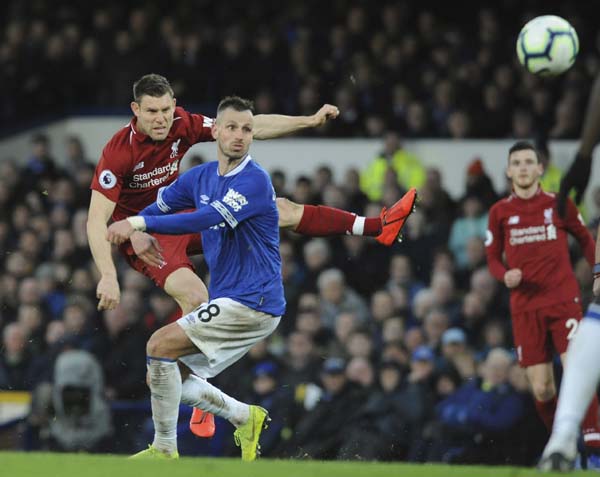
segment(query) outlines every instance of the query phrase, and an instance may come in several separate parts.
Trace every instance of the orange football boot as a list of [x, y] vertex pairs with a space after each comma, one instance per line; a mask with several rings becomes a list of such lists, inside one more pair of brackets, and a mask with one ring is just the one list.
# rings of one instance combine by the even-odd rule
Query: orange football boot
[[206, 438], [210, 438], [214, 436], [215, 432], [215, 426], [214, 415], [210, 413], [201, 410], [197, 408], [193, 408], [193, 412], [190, 421], [190, 429], [193, 434], [199, 437]]
[[415, 205], [417, 198], [417, 192], [415, 188], [411, 188], [405, 195], [388, 209], [384, 207], [381, 212], [380, 216], [382, 224], [382, 231], [376, 240], [386, 246], [390, 246], [397, 241], [401, 241], [401, 231], [407, 219], [415, 209]]

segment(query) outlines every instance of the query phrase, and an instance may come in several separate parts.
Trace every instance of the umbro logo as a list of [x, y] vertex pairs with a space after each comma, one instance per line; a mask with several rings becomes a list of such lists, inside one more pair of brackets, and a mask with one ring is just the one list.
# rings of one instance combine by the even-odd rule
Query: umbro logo
[[200, 202], [205, 205], [209, 203], [210, 199], [209, 197], [203, 194], [200, 197]]

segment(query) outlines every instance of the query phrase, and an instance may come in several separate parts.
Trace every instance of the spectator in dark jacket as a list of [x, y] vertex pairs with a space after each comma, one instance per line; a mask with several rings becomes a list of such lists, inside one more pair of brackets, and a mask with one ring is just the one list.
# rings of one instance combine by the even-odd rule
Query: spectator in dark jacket
[[404, 370], [395, 362], [387, 361], [380, 364], [378, 378], [379, 390], [370, 394], [367, 400], [360, 408], [353, 427], [346, 435], [337, 457], [345, 459], [376, 460], [397, 460], [405, 456], [414, 434], [423, 424], [424, 417], [427, 411], [428, 399], [423, 393], [422, 387], [403, 381]]
[[329, 358], [324, 362], [321, 372], [321, 379], [323, 386], [323, 392], [317, 405], [303, 417], [295, 429], [292, 437], [287, 443], [284, 451], [284, 455], [302, 458], [327, 459], [335, 458], [347, 431], [351, 427], [355, 427], [355, 416], [365, 398], [365, 391], [348, 382], [345, 373], [345, 362], [339, 358]]
[[510, 442], [511, 435], [517, 432], [514, 428], [523, 414], [524, 408], [522, 399], [509, 383], [509, 373], [513, 359], [510, 353], [501, 348], [492, 349], [482, 366], [480, 378], [468, 381], [453, 394], [437, 405], [436, 411], [439, 431], [431, 449], [429, 460], [435, 461], [468, 463], [475, 462], [493, 464], [503, 463], [505, 446]]

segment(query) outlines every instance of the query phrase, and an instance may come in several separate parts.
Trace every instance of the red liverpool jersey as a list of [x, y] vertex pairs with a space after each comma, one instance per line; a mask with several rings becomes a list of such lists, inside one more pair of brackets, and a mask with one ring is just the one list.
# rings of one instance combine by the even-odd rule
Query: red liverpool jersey
[[98, 191], [117, 204], [113, 213], [113, 220], [117, 221], [136, 214], [141, 210], [155, 201], [159, 188], [170, 184], [178, 177], [180, 161], [189, 148], [195, 143], [213, 140], [211, 130], [213, 119], [197, 114], [192, 114], [177, 106], [174, 113], [174, 121], [167, 137], [164, 141], [156, 142], [136, 128], [136, 117], [130, 123], [114, 135], [104, 148], [91, 185], [91, 189]]
[[[569, 200], [567, 204], [567, 216], [564, 220], [559, 216], [555, 206], [556, 201], [555, 194], [545, 192], [540, 189], [531, 199], [522, 199], [513, 194], [499, 201], [490, 209], [486, 245], [488, 265], [493, 276], [503, 282], [505, 272], [510, 269], [519, 268], [522, 272], [522, 280], [519, 286], [511, 290], [511, 309], [513, 313], [536, 309], [564, 302], [580, 302], [580, 292], [570, 260], [567, 231], [577, 238], [589, 263], [594, 264], [594, 242], [573, 202]], [[505, 253], [505, 264], [502, 258]]]

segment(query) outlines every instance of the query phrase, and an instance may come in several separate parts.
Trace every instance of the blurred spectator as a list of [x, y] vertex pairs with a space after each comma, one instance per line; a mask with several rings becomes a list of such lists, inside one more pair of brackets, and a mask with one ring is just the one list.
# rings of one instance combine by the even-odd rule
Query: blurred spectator
[[361, 407], [355, 419], [355, 425], [345, 438], [338, 455], [342, 459], [376, 460], [397, 460], [405, 457], [413, 439], [423, 423], [427, 410], [428, 401], [419, 388], [406, 383], [403, 379], [404, 372], [398, 364], [387, 360], [381, 364], [378, 370], [378, 389], [372, 393]]
[[146, 369], [145, 348], [147, 336], [136, 321], [138, 315], [129, 314], [122, 303], [114, 309], [104, 311], [103, 320], [105, 331], [98, 346], [103, 370], [106, 381], [105, 394], [109, 399], [139, 399], [147, 395], [146, 378]]
[[463, 269], [468, 266], [467, 249], [467, 244], [471, 238], [476, 237], [484, 239], [486, 235], [488, 218], [483, 204], [478, 196], [473, 195], [465, 198], [462, 205], [462, 216], [456, 219], [452, 225], [450, 233], [449, 244], [450, 249], [454, 255], [458, 268]]
[[371, 334], [368, 330], [359, 328], [353, 331], [348, 337], [346, 341], [346, 355], [351, 359], [357, 357], [363, 358], [370, 360], [373, 358], [375, 347], [373, 339]]
[[361, 188], [371, 201], [379, 201], [382, 197], [382, 193], [385, 184], [391, 183], [400, 185], [405, 191], [412, 187], [420, 188], [425, 181], [425, 169], [417, 157], [403, 149], [400, 138], [396, 132], [389, 131], [385, 133], [383, 149], [381, 153], [362, 171], [360, 180]]
[[110, 410], [103, 396], [104, 381], [100, 365], [93, 355], [85, 351], [79, 350], [70, 350], [61, 354], [55, 363], [52, 396], [52, 405], [54, 412], [54, 417], [50, 422], [50, 435], [54, 442], [54, 447], [63, 451], [106, 451], [110, 449], [111, 443], [109, 439], [112, 430]]
[[[336, 261], [339, 265], [339, 269], [343, 272], [347, 280], [348, 285], [362, 296], [366, 298], [370, 295], [378, 288], [384, 285], [387, 278], [386, 273], [381, 272], [387, 268], [390, 255], [390, 249], [386, 247], [382, 247], [376, 242], [372, 240], [368, 240], [360, 236], [349, 235], [343, 237], [343, 253], [341, 257], [336, 257]], [[356, 270], [361, 270], [360, 274], [355, 273]]]
[[27, 191], [37, 188], [40, 192], [50, 190], [51, 181], [56, 180], [60, 173], [55, 160], [51, 155], [50, 150], [50, 141], [49, 137], [43, 134], [37, 134], [31, 138], [32, 151], [25, 170], [25, 174], [22, 177], [22, 182], [21, 187]]
[[286, 444], [284, 455], [294, 456], [300, 458], [314, 458], [318, 459], [333, 458], [337, 455], [342, 441], [345, 435], [345, 431], [354, 428], [354, 417], [365, 397], [364, 391], [347, 381], [345, 374], [346, 363], [339, 358], [328, 358], [323, 364], [321, 371], [321, 380], [323, 387], [323, 394], [315, 407], [304, 415], [303, 419], [297, 425], [293, 436]]
[[317, 281], [317, 285], [321, 299], [320, 315], [324, 326], [329, 329], [333, 329], [335, 318], [340, 312], [349, 311], [355, 313], [360, 322], [365, 323], [369, 315], [368, 309], [363, 299], [353, 290], [346, 285], [344, 276], [340, 270], [336, 269], [323, 270], [319, 276]]
[[27, 373], [31, 358], [27, 350], [27, 332], [24, 326], [17, 322], [8, 324], [4, 328], [2, 336], [2, 344], [3, 352], [0, 356], [0, 389], [9, 390], [25, 390], [30, 388], [30, 384], [27, 379]]
[[359, 215], [364, 215], [365, 208], [369, 200], [366, 194], [361, 190], [360, 183], [360, 172], [354, 168], [350, 168], [346, 172], [342, 187], [347, 198], [347, 210], [355, 213]]
[[253, 370], [253, 393], [250, 400], [260, 406], [268, 410], [272, 420], [267, 430], [261, 433], [261, 454], [270, 455], [280, 443], [283, 428], [290, 425], [289, 418], [294, 404], [293, 401], [294, 396], [293, 389], [279, 387], [279, 369], [277, 364], [270, 361], [264, 361], [256, 365]]
[[490, 464], [499, 464], [505, 462], [505, 448], [510, 442], [515, 432], [514, 426], [517, 424], [523, 413], [523, 402], [509, 383], [508, 379], [513, 357], [508, 352], [498, 347], [490, 352], [481, 369], [481, 378], [466, 383], [453, 394], [439, 404], [436, 409], [440, 425], [440, 433], [434, 441], [429, 460], [455, 463], [484, 462]]
[[392, 317], [395, 313], [394, 301], [391, 293], [384, 290], [380, 290], [372, 294], [370, 308], [373, 324], [379, 328], [385, 320]]
[[367, 357], [357, 356], [349, 360], [346, 369], [346, 376], [349, 382], [356, 384], [368, 391], [373, 387], [375, 378], [375, 371], [371, 362]]
[[319, 363], [314, 343], [312, 337], [307, 333], [299, 331], [294, 331], [288, 336], [287, 340], [286, 353], [283, 359], [285, 364], [284, 370], [281, 377], [282, 384], [294, 388], [300, 385], [306, 384], [314, 381], [318, 375]]
[[426, 337], [426, 343], [430, 348], [435, 350], [440, 346], [443, 333], [449, 328], [450, 324], [449, 316], [441, 308], [434, 308], [425, 315], [423, 327]]
[[303, 250], [304, 254], [304, 259], [307, 269], [307, 275], [304, 284], [303, 291], [318, 291], [317, 282], [319, 275], [331, 264], [331, 252], [329, 244], [324, 238], [315, 238], [306, 243]]
[[467, 169], [466, 182], [466, 192], [463, 201], [466, 201], [470, 197], [475, 197], [479, 199], [486, 210], [494, 204], [499, 198], [495, 191], [494, 186], [490, 177], [486, 172], [481, 159], [477, 157], [472, 160]]
[[542, 165], [543, 169], [543, 174], [540, 179], [540, 183], [544, 191], [551, 192], [558, 192], [560, 188], [560, 183], [562, 176], [562, 172], [556, 165], [551, 162], [551, 156], [545, 137], [538, 137], [535, 146], [539, 161]]

